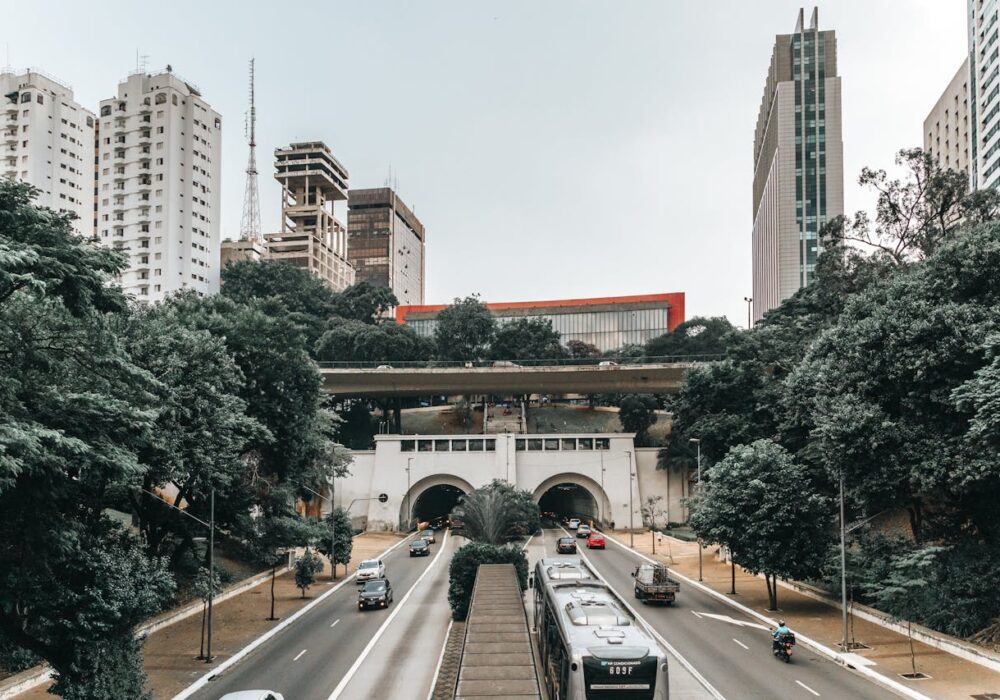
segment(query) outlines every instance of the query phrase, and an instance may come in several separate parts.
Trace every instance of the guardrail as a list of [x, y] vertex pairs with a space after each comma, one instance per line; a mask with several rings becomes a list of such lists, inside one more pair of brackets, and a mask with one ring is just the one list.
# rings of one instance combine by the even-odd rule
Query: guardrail
[[707, 362], [719, 361], [726, 357], [722, 354], [691, 354], [687, 355], [653, 356], [634, 358], [575, 358], [553, 359], [495, 360], [457, 361], [437, 360], [413, 361], [321, 361], [317, 363], [320, 368], [327, 369], [404, 369], [408, 368], [431, 369], [454, 368], [491, 368], [502, 369], [522, 367], [544, 367], [605, 366], [609, 367], [654, 364]]

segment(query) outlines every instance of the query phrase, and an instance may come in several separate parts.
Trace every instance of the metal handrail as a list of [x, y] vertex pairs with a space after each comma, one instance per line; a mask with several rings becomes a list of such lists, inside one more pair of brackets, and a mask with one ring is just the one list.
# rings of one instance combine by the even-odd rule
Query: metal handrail
[[725, 354], [689, 354], [687, 355], [651, 356], [635, 358], [583, 358], [461, 361], [441, 360], [397, 361], [318, 361], [318, 367], [328, 369], [375, 369], [382, 368], [397, 369], [416, 368], [427, 369], [450, 368], [468, 368], [479, 369], [486, 368], [505, 369], [520, 367], [550, 367], [599, 366], [601, 362], [614, 362], [607, 369], [612, 369], [616, 366], [628, 366], [671, 363], [700, 363], [724, 360]]

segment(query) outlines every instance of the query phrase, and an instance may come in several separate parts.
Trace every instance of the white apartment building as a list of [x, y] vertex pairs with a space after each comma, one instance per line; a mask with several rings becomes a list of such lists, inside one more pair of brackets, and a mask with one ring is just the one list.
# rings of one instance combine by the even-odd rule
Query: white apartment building
[[95, 115], [74, 101], [71, 87], [35, 69], [28, 69], [20, 73], [9, 71], [0, 72], [0, 103], [4, 109], [0, 113], [0, 175], [29, 183], [39, 190], [37, 204], [59, 211], [70, 212], [77, 217], [72, 226], [78, 235], [89, 237], [93, 236], [93, 171]]
[[970, 157], [971, 185], [973, 189], [995, 188], [1000, 184], [1000, 0], [968, 0], [968, 35], [970, 90], [970, 107], [969, 116], [972, 127], [970, 137], [971, 153]]
[[192, 289], [203, 295], [218, 293], [220, 272], [221, 118], [202, 97], [196, 86], [173, 73], [169, 67], [161, 72], [136, 71], [119, 84], [117, 96], [100, 102], [97, 153], [97, 236], [103, 244], [128, 252], [128, 266], [120, 278], [124, 290], [139, 301], [155, 302], [178, 290]]
[[925, 119], [923, 132], [924, 150], [933, 157], [939, 167], [963, 173], [971, 178], [970, 156], [969, 86], [969, 62], [966, 58], [933, 108]]

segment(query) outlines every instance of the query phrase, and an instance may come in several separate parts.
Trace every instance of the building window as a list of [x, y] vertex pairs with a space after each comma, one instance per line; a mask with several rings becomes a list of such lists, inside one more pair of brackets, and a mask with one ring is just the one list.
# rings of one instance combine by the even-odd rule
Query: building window
[[158, 93], [155, 97], [155, 104], [163, 104], [167, 102], [167, 98], [165, 93]]
[[485, 451], [490, 452], [495, 452], [496, 446], [496, 439], [485, 439]]
[[101, 107], [100, 112], [100, 116], [110, 116], [112, 110], [110, 105], [106, 105]]
[[40, 92], [36, 97], [36, 100], [38, 104], [43, 104], [44, 102], [43, 96]]
[[451, 440], [451, 450], [455, 452], [463, 452], [467, 451], [467, 440]]
[[572, 438], [562, 438], [562, 450], [576, 450], [576, 439]]
[[450, 440], [435, 440], [435, 452], [445, 452], [450, 451]]
[[178, 99], [176, 94], [172, 95], [171, 96], [171, 100], [172, 104], [176, 106], [178, 103]]
[[524, 451], [526, 446], [524, 439], [515, 439], [515, 445], [516, 451]]
[[403, 452], [411, 452], [415, 451], [415, 441], [411, 439], [412, 440], [402, 440], [400, 444], [400, 450]]
[[595, 438], [595, 449], [600, 450], [610, 450], [610, 438]]
[[430, 440], [418, 440], [418, 451], [423, 452], [431, 452], [433, 448], [433, 442]]
[[26, 92], [21, 95], [21, 102], [22, 104], [27, 103], [29, 103], [31, 99], [31, 94]]
[[544, 439], [544, 447], [546, 451], [552, 451], [559, 450], [559, 439], [555, 438], [549, 439]]
[[469, 441], [469, 452], [480, 452], [484, 451], [484, 441], [481, 439], [473, 439]]
[[527, 439], [527, 449], [530, 451], [539, 451], [543, 449], [542, 440], [537, 438]]
[[583, 450], [593, 450], [593, 439], [589, 438], [582, 438], [578, 440], [578, 449]]

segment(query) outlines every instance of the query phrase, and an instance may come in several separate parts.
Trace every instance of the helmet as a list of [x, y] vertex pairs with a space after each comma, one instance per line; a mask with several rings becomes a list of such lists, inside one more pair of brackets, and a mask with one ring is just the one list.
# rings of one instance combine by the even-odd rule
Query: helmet
[[779, 620], [778, 623], [780, 627], [784, 627], [785, 625], [785, 621], [783, 620]]

